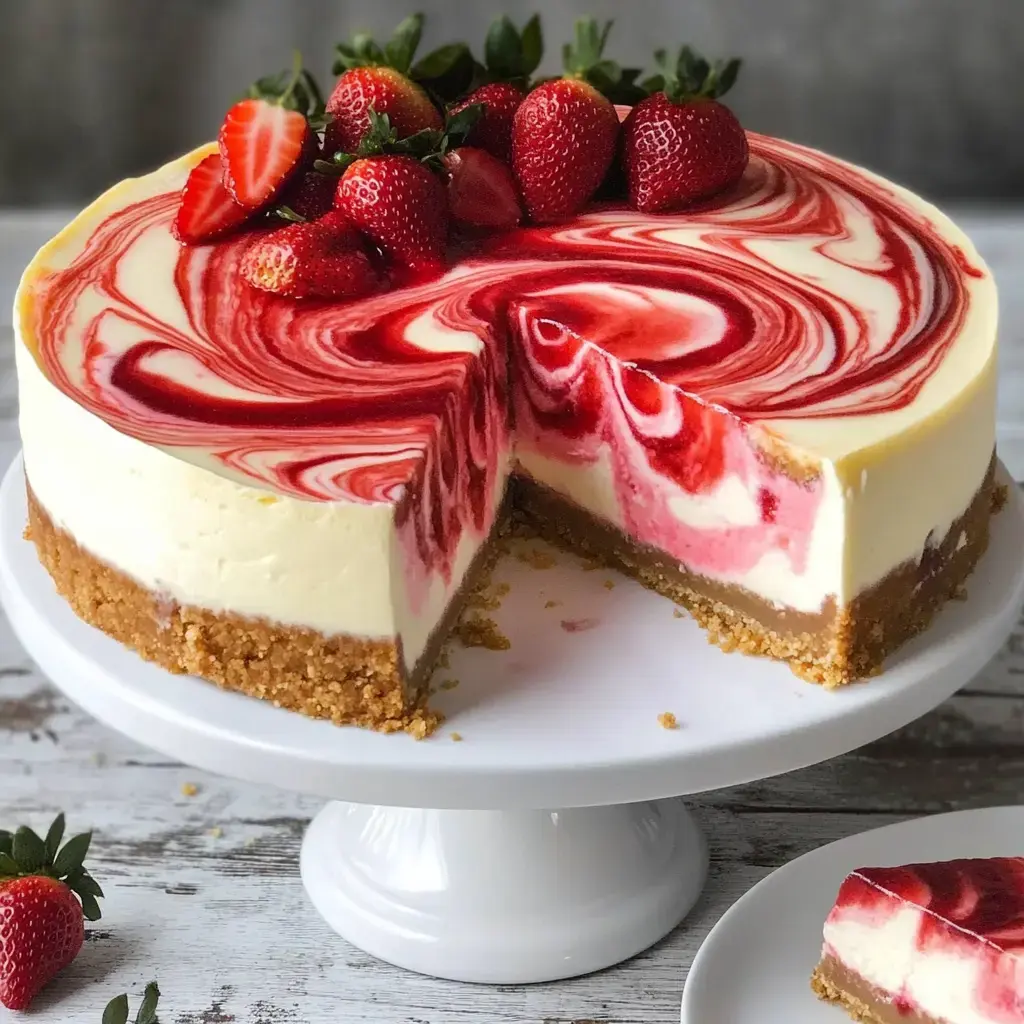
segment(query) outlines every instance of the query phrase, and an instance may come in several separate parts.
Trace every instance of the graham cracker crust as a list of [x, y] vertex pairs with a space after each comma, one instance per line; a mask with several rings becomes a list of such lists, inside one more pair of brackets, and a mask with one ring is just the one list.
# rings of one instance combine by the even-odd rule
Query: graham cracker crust
[[908, 560], [842, 610], [830, 598], [816, 614], [773, 605], [742, 587], [708, 579], [669, 559], [663, 552], [636, 542], [610, 523], [601, 521], [563, 497], [522, 475], [513, 481], [513, 516], [557, 546], [611, 565], [687, 609], [719, 648], [786, 661], [799, 677], [832, 688], [878, 674], [886, 657], [926, 628], [946, 601], [962, 595], [963, 585], [988, 546], [990, 517], [1000, 505], [1000, 490], [994, 484], [995, 456], [971, 505], [938, 543], [928, 544], [920, 561]]
[[[345, 636], [327, 637], [315, 631], [168, 602], [81, 548], [72, 536], [55, 525], [26, 482], [29, 514], [25, 537], [33, 542], [57, 589], [80, 618], [169, 672], [195, 675], [223, 687], [314, 718], [387, 732], [405, 731], [416, 738], [426, 738], [440, 723], [440, 716], [425, 707], [429, 679], [463, 604], [457, 600], [433, 635], [412, 677], [406, 680], [397, 643]], [[467, 575], [466, 590], [487, 573], [497, 552], [487, 543]]]
[[884, 993], [868, 983], [832, 956], [826, 954], [813, 973], [811, 980], [811, 989], [819, 999], [837, 1005], [846, 1011], [850, 1018], [863, 1024], [943, 1024], [940, 1020], [911, 1007], [897, 1004]]
[[[26, 479], [29, 512], [26, 533], [59, 591], [79, 617], [172, 673], [196, 675], [220, 686], [314, 718], [387, 732], [403, 731], [422, 739], [437, 727], [441, 717], [427, 709], [427, 684], [463, 611], [472, 605], [471, 594], [486, 580], [503, 547], [493, 538], [482, 547], [458, 596], [430, 638], [426, 653], [407, 679], [401, 650], [395, 642], [344, 636], [328, 637], [316, 631], [169, 602], [83, 550], [71, 535], [56, 526], [38, 501]], [[746, 590], [697, 575], [527, 478], [514, 478], [495, 532], [524, 530], [620, 570], [688, 610], [720, 648], [787, 661], [797, 675], [831, 688], [876, 674], [889, 654], [926, 628], [943, 603], [962, 594], [964, 582], [988, 546], [990, 517], [1006, 497], [994, 484], [995, 457], [972, 504], [938, 544], [929, 545], [920, 561], [908, 561], [841, 611], [830, 599], [818, 614], [774, 606]], [[508, 644], [489, 635], [472, 641], [498, 649]], [[466, 620], [470, 631], [488, 623], [478, 616]]]

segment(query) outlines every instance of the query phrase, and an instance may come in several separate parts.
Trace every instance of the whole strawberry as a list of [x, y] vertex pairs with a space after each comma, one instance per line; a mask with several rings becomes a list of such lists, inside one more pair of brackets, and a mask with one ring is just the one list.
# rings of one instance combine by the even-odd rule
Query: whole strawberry
[[605, 66], [617, 67], [601, 58], [610, 23], [602, 31], [592, 19], [581, 19], [576, 25], [576, 44], [565, 48], [567, 77], [545, 82], [530, 92], [514, 113], [512, 137], [512, 162], [529, 216], [536, 222], [556, 222], [573, 216], [583, 208], [601, 184], [615, 153], [620, 123], [613, 104], [586, 79], [595, 71], [606, 79]]
[[291, 224], [257, 237], [246, 250], [240, 265], [240, 274], [252, 287], [271, 293], [292, 298], [357, 299], [378, 290], [381, 281], [367, 254], [361, 235], [343, 215], [332, 212], [312, 222]]
[[410, 68], [422, 34], [423, 15], [415, 14], [405, 19], [396, 29], [390, 41], [382, 48], [365, 35], [356, 36], [351, 43], [338, 45], [334, 71], [342, 74], [325, 105], [331, 119], [326, 128], [324, 150], [329, 157], [337, 151], [353, 153], [370, 126], [370, 107], [380, 115], [387, 115], [399, 139], [425, 129], [441, 130], [442, 122], [441, 114], [424, 89], [410, 77]]
[[333, 203], [337, 180], [335, 176], [312, 171], [307, 171], [293, 179], [279, 197], [281, 206], [277, 209], [278, 214], [286, 220], [300, 218], [306, 221], [314, 220], [333, 210]]
[[525, 97], [523, 91], [513, 83], [497, 82], [485, 85], [477, 89], [466, 98], [452, 107], [451, 113], [455, 114], [472, 105], [482, 105], [484, 109], [482, 115], [470, 131], [466, 141], [470, 145], [485, 150], [508, 165], [511, 161], [513, 120], [516, 112]]
[[335, 205], [360, 231], [375, 243], [387, 258], [410, 278], [417, 279], [435, 276], [443, 270], [448, 221], [445, 189], [439, 177], [420, 160], [409, 154], [386, 154], [358, 158], [347, 167], [338, 183]]
[[658, 90], [635, 106], [623, 124], [622, 155], [631, 203], [639, 210], [650, 213], [670, 211], [711, 196], [738, 182], [748, 162], [748, 146], [745, 133], [734, 113], [717, 100], [735, 83], [741, 62], [734, 60], [712, 66], [684, 46], [674, 66], [668, 66], [663, 50], [657, 56], [663, 72], [650, 83]]
[[62, 847], [64, 816], [60, 814], [51, 826], [45, 840], [25, 826], [12, 833], [0, 831], [0, 1003], [12, 1010], [25, 1010], [43, 987], [77, 957], [84, 940], [84, 919], [99, 920], [100, 911], [97, 899], [104, 893], [82, 865], [92, 839], [89, 833], [73, 837]]

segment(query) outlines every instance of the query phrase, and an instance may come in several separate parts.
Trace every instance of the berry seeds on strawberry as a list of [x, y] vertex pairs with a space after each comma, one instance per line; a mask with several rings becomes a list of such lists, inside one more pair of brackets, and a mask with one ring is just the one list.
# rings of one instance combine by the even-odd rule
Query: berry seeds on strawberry
[[342, 214], [332, 212], [314, 221], [291, 224], [257, 237], [243, 255], [239, 273], [251, 286], [270, 293], [291, 298], [358, 299], [380, 289], [381, 280], [368, 255], [362, 236]]
[[484, 113], [467, 137], [467, 144], [486, 150], [507, 164], [511, 164], [511, 139], [513, 118], [529, 87], [531, 77], [539, 66], [543, 55], [543, 38], [540, 20], [537, 15], [532, 16], [519, 31], [508, 17], [503, 15], [493, 22], [486, 37], [484, 49], [484, 63], [478, 70], [478, 76], [486, 83], [478, 86], [450, 109], [456, 113], [468, 106], [478, 104], [484, 106]]
[[369, 110], [373, 108], [379, 115], [387, 115], [398, 137], [403, 138], [425, 129], [441, 130], [442, 115], [424, 88], [409, 76], [413, 59], [421, 38], [424, 18], [420, 13], [404, 19], [383, 49], [366, 35], [357, 35], [350, 44], [340, 44], [336, 49], [335, 73], [342, 74], [326, 104], [326, 111], [332, 118], [325, 132], [325, 153], [329, 156], [336, 152], [354, 152], [370, 126]]
[[322, 99], [314, 79], [302, 66], [300, 57], [297, 53], [294, 66], [288, 78], [281, 75], [261, 79], [250, 88], [248, 97], [237, 102], [228, 111], [219, 133], [219, 147], [224, 169], [224, 184], [236, 202], [253, 210], [262, 208], [278, 195], [286, 183], [303, 163], [311, 163], [318, 150], [317, 129], [321, 127]]
[[223, 164], [219, 153], [210, 153], [193, 168], [182, 190], [180, 202], [173, 224], [173, 232], [179, 241], [189, 244], [198, 244], [213, 240], [229, 233], [242, 224], [252, 215], [253, 211], [235, 202], [223, 183]]
[[44, 839], [25, 826], [13, 833], [0, 831], [0, 1003], [12, 1010], [25, 1010], [41, 989], [76, 958], [84, 942], [84, 918], [94, 922], [101, 917], [97, 899], [104, 896], [100, 887], [82, 865], [91, 841], [91, 833], [75, 836], [62, 846], [65, 824], [63, 815], [57, 816]]
[[746, 134], [732, 110], [717, 100], [734, 85], [740, 66], [738, 59], [712, 65], [684, 46], [673, 66], [661, 50], [655, 55], [662, 72], [644, 84], [654, 92], [635, 106], [623, 125], [622, 153], [631, 204], [646, 213], [667, 212], [711, 196], [738, 182], [749, 160]]
[[530, 217], [537, 223], [564, 221], [579, 212], [597, 191], [614, 157], [619, 130], [619, 119], [611, 102], [587, 79], [589, 75], [605, 81], [623, 74], [616, 64], [601, 57], [611, 22], [601, 29], [593, 19], [580, 19], [576, 25], [576, 44], [564, 47], [566, 77], [542, 83], [530, 92], [514, 114], [512, 138], [513, 167]]

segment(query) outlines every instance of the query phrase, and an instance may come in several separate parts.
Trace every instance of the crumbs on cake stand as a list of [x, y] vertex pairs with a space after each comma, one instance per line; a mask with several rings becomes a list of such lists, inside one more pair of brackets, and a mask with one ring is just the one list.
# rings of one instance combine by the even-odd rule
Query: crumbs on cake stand
[[478, 647], [496, 651], [509, 649], [512, 645], [509, 640], [501, 631], [498, 625], [493, 618], [475, 613], [463, 617], [455, 628], [454, 633], [463, 647]]
[[666, 711], [659, 714], [657, 719], [659, 724], [663, 729], [670, 730], [677, 730], [680, 726], [675, 714], [671, 712]]
[[596, 618], [590, 617], [589, 618], [571, 619], [563, 619], [560, 623], [562, 629], [569, 633], [575, 633], [587, 631], [595, 628], [600, 624], [600, 620]]

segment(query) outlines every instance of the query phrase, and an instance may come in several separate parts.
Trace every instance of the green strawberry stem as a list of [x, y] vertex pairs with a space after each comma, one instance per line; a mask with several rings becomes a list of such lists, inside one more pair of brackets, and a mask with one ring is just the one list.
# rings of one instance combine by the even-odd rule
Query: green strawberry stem
[[292, 68], [259, 79], [249, 87], [243, 98], [259, 99], [304, 114], [313, 130], [322, 130], [331, 117], [325, 114], [323, 94], [314, 76], [303, 65], [301, 53], [296, 50], [293, 54]]
[[315, 161], [313, 167], [318, 173], [339, 175], [356, 160], [386, 154], [402, 154], [414, 157], [435, 170], [440, 170], [442, 157], [450, 150], [462, 144], [476, 122], [484, 112], [484, 104], [473, 104], [449, 116], [443, 130], [424, 129], [400, 140], [387, 114], [378, 114], [372, 106], [368, 109], [370, 126], [363, 136], [355, 153], [336, 152], [329, 159]]
[[530, 79], [540, 64], [543, 56], [543, 33], [539, 15], [533, 14], [519, 31], [507, 16], [502, 15], [492, 23], [485, 38], [484, 51], [484, 65], [478, 67], [477, 79], [473, 84], [474, 88], [489, 82], [510, 82], [524, 89], [529, 89]]
[[[156, 1010], [161, 993], [157, 984], [154, 980], [148, 984], [145, 989], [142, 1002], [135, 1018], [135, 1024], [158, 1024]], [[107, 1004], [102, 1017], [102, 1024], [127, 1024], [129, 1011], [129, 1007], [127, 994], [122, 994], [115, 997]]]
[[332, 70], [337, 76], [355, 68], [379, 66], [390, 67], [407, 76], [422, 87], [441, 104], [452, 101], [465, 92], [473, 78], [478, 67], [465, 43], [461, 42], [447, 44], [429, 53], [417, 61], [415, 56], [421, 40], [425, 19], [422, 13], [414, 13], [406, 18], [397, 26], [388, 42], [382, 47], [367, 33], [357, 33], [347, 42], [336, 44]]
[[641, 86], [648, 94], [663, 92], [672, 102], [683, 103], [699, 99], [718, 99], [727, 93], [735, 83], [741, 67], [741, 61], [735, 58], [711, 64], [686, 44], [680, 50], [674, 62], [669, 59], [665, 49], [657, 50], [654, 55], [657, 73], [642, 82]]
[[24, 877], [43, 876], [63, 882], [80, 900], [85, 918], [90, 921], [100, 920], [101, 913], [97, 900], [105, 894], [83, 865], [93, 837], [91, 832], [74, 836], [61, 846], [65, 830], [65, 817], [61, 812], [51, 825], [44, 840], [29, 827], [23, 825], [13, 833], [0, 829], [0, 884]]
[[612, 102], [630, 104], [641, 100], [646, 94], [636, 83], [643, 70], [638, 68], [624, 68], [615, 61], [604, 57], [604, 50], [613, 25], [610, 20], [601, 25], [593, 18], [580, 18], [575, 22], [574, 42], [564, 44], [562, 52], [565, 77], [586, 81]]

